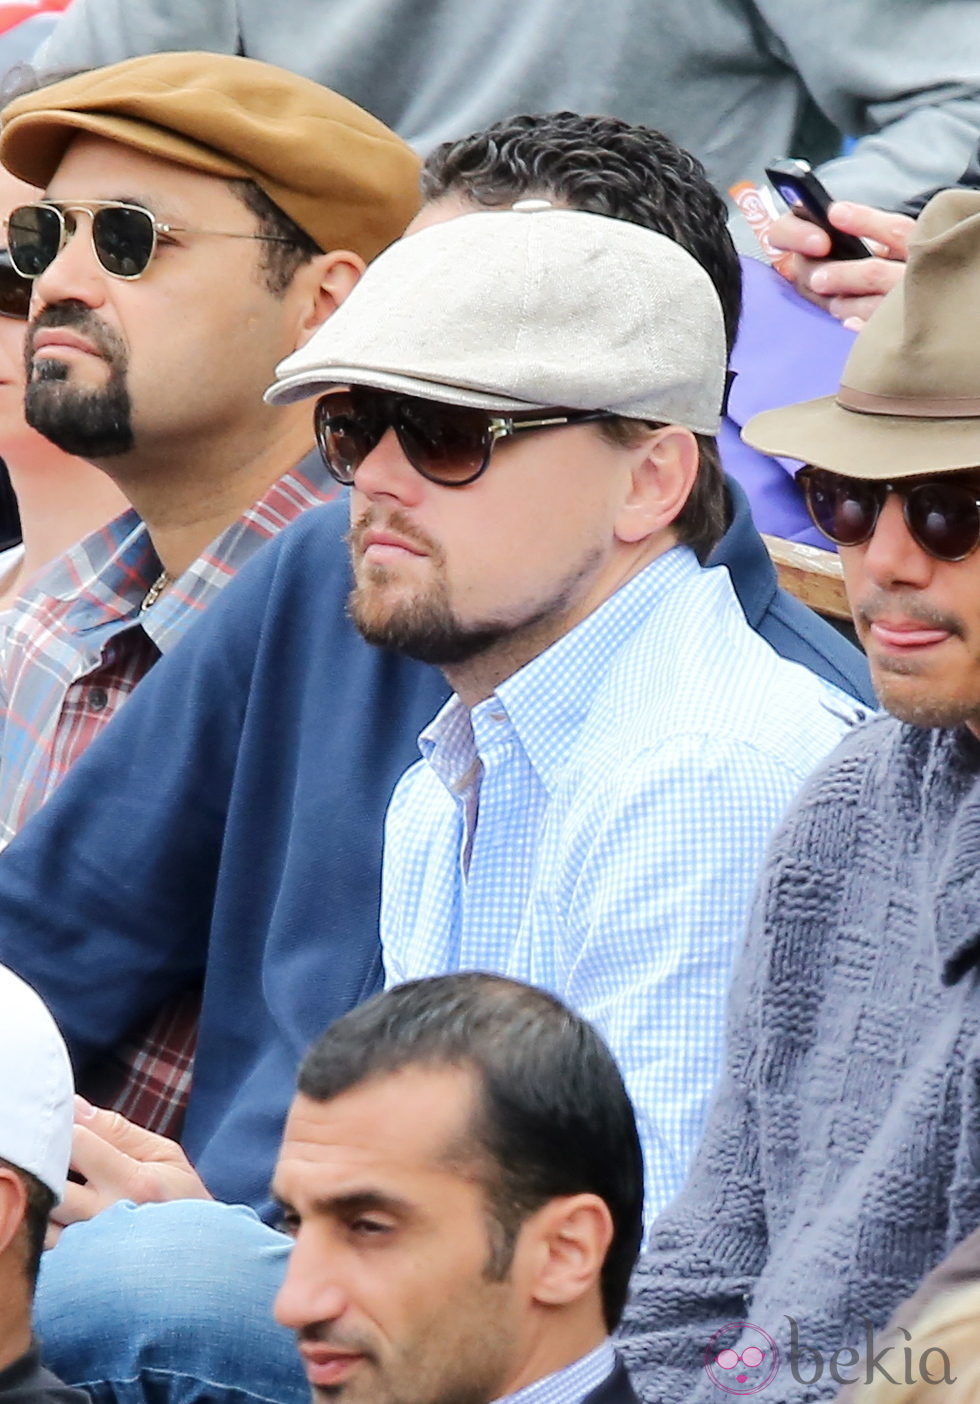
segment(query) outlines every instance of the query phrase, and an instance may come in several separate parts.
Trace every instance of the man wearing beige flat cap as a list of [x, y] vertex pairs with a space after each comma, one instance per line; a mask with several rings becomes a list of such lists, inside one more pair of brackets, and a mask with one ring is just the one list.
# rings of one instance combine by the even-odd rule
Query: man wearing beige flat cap
[[950, 1249], [980, 1224], [977, 1154], [980, 1137], [980, 876], [980, 348], [974, 332], [980, 308], [980, 194], [947, 191], [921, 215], [904, 283], [888, 295], [854, 345], [837, 396], [760, 415], [745, 428], [750, 443], [808, 463], [801, 475], [814, 521], [839, 544], [851, 603], [879, 695], [890, 713], [852, 731], [796, 801], [772, 845], [729, 1004], [726, 1066], [698, 1153], [680, 1195], [658, 1221], [636, 1274], [624, 1353], [647, 1400], [715, 1401], [719, 1388], [793, 1403], [832, 1397], [845, 1383], [943, 1381], [939, 1355], [905, 1352], [908, 1335], [884, 1333], [893, 1311]]
[[[121, 487], [133, 507], [37, 576], [11, 623], [0, 671], [0, 845], [34, 813], [160, 655], [168, 651], [258, 547], [302, 512], [337, 493], [316, 453], [306, 407], [271, 408], [261, 398], [278, 361], [297, 348], [346, 296], [370, 259], [399, 235], [418, 205], [418, 159], [400, 139], [354, 104], [311, 81], [250, 59], [201, 53], [162, 53], [82, 74], [17, 97], [2, 114], [0, 158], [9, 169], [44, 190], [44, 197], [13, 210], [6, 238], [15, 267], [34, 282], [27, 346], [27, 420], [61, 448], [95, 463]], [[186, 1102], [199, 996], [188, 994], [96, 1076], [91, 1092], [149, 1127], [176, 1132]]]
[[386, 820], [380, 935], [388, 984], [457, 968], [491, 969], [548, 987], [598, 1024], [619, 1060], [637, 1112], [644, 1151], [648, 1218], [670, 1201], [698, 1135], [720, 1052], [720, 1005], [765, 841], [792, 795], [855, 715], [844, 697], [781, 659], [745, 626], [725, 572], [701, 568], [721, 530], [713, 515], [721, 485], [702, 449], [718, 428], [726, 359], [720, 301], [704, 269], [679, 244], [640, 226], [531, 199], [504, 211], [468, 213], [413, 233], [380, 256], [337, 316], [278, 368], [273, 403], [315, 396], [318, 441], [332, 475], [351, 486], [352, 619], [368, 641], [440, 667], [455, 694], [420, 738], [423, 758], [397, 785]]

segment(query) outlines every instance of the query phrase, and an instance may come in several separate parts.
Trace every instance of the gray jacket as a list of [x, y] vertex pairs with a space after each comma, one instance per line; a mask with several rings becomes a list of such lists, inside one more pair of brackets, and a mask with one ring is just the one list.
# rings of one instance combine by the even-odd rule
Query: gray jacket
[[701, 158], [721, 191], [743, 178], [760, 180], [766, 160], [787, 154], [823, 161], [839, 149], [841, 131], [861, 138], [852, 154], [826, 164], [822, 172], [834, 194], [892, 208], [922, 190], [955, 181], [980, 135], [980, 34], [975, 0], [579, 0], [276, 0], [74, 0], [38, 61], [72, 70], [154, 50], [190, 48], [243, 53], [309, 75], [360, 103], [425, 153], [440, 140], [459, 137], [518, 111], [572, 110], [610, 113], [661, 129]]

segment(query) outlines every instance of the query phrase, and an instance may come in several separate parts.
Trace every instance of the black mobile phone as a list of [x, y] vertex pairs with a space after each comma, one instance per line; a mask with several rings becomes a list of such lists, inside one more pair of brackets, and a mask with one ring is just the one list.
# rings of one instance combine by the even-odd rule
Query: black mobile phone
[[834, 199], [812, 171], [807, 161], [786, 158], [773, 162], [765, 167], [767, 177], [794, 214], [823, 228], [831, 240], [831, 249], [828, 258], [841, 260], [872, 257], [875, 251], [862, 238], [839, 231], [830, 223], [827, 212]]

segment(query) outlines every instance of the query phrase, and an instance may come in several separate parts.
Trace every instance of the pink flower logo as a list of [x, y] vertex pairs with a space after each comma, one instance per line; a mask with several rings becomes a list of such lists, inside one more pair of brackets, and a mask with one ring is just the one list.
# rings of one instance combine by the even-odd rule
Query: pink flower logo
[[760, 1392], [770, 1384], [778, 1372], [780, 1359], [778, 1345], [767, 1332], [750, 1321], [736, 1321], [727, 1324], [712, 1336], [705, 1349], [704, 1368], [712, 1382], [727, 1393], [735, 1395], [747, 1395]]

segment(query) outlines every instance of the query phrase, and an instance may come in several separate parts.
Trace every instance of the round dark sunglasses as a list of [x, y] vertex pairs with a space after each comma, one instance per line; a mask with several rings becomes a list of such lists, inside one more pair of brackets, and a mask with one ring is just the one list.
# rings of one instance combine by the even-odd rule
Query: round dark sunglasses
[[108, 274], [121, 279], [136, 279], [145, 273], [155, 253], [159, 236], [178, 233], [288, 243], [293, 241], [283, 236], [196, 229], [158, 222], [149, 210], [137, 205], [115, 201], [93, 201], [69, 204], [46, 201], [16, 207], [7, 219], [8, 251], [14, 267], [24, 277], [32, 279], [41, 275], [54, 261], [65, 244], [77, 229], [77, 214], [82, 212], [90, 215], [92, 244], [99, 263]]
[[839, 546], [855, 546], [867, 542], [873, 534], [887, 495], [894, 492], [902, 498], [904, 522], [916, 543], [932, 557], [949, 563], [964, 560], [980, 545], [980, 496], [975, 485], [944, 476], [923, 480], [889, 482], [851, 478], [811, 466], [796, 475], [809, 513], [818, 530]]
[[479, 478], [487, 468], [497, 441], [520, 432], [591, 422], [614, 417], [605, 412], [554, 410], [531, 412], [527, 415], [499, 416], [483, 410], [452, 406], [415, 397], [356, 387], [348, 391], [329, 394], [317, 401], [314, 418], [317, 442], [327, 470], [340, 484], [352, 485], [357, 470], [388, 429], [393, 429], [405, 456], [420, 475], [432, 482], [447, 487], [464, 487]]
[[14, 266], [8, 250], [0, 248], [0, 316], [21, 320], [28, 320], [33, 282], [19, 273]]

